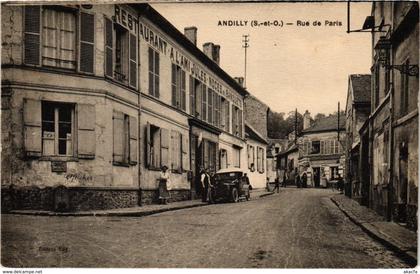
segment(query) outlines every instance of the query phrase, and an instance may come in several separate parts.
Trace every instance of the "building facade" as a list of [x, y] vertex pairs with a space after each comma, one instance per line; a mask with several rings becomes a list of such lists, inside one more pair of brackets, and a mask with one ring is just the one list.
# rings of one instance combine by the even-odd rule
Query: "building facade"
[[265, 138], [256, 130], [250, 125], [246, 121], [245, 126], [245, 130], [247, 146], [247, 165], [248, 169], [246, 173], [249, 178], [251, 185], [253, 189], [262, 188], [266, 188], [267, 168], [267, 142]]
[[[41, 209], [79, 210], [134, 206], [139, 204], [139, 153], [138, 148], [139, 98], [137, 60], [137, 39], [132, 35], [126, 36], [132, 56], [121, 56], [115, 47], [108, 48], [109, 38], [104, 35], [108, 22], [105, 18], [110, 18], [115, 15], [114, 5], [97, 5], [87, 8], [77, 5], [55, 6], [8, 6], [2, 6], [2, 18], [11, 18], [10, 22], [2, 19], [2, 129], [2, 204], [7, 208], [22, 209], [26, 208]], [[134, 9], [127, 7], [130, 12], [130, 19], [139, 17]], [[116, 59], [111, 68], [105, 65], [110, 59]], [[124, 67], [120, 66], [130, 62], [134, 65]], [[68, 188], [62, 192], [58, 186]], [[129, 77], [120, 77], [123, 72]]]
[[341, 116], [339, 119], [337, 115], [331, 115], [317, 121], [312, 125], [306, 128], [305, 125], [310, 125], [310, 123], [305, 123], [305, 119], [309, 119], [308, 115], [304, 115], [304, 127], [298, 138], [299, 158], [299, 174], [307, 173], [307, 185], [311, 187], [328, 187], [328, 182], [332, 180], [337, 180], [339, 175], [342, 177], [344, 176], [344, 167], [345, 163], [344, 146], [346, 138], [345, 127], [345, 117]]
[[2, 199], [3, 209], [87, 210], [134, 206], [155, 201], [157, 197], [157, 182], [159, 171], [164, 164], [171, 169], [172, 195], [173, 200], [193, 198], [197, 190], [196, 172], [202, 167], [213, 171], [226, 166], [246, 167], [246, 147], [243, 120], [243, 98], [247, 92], [218, 66], [219, 47], [210, 43], [205, 44], [204, 53], [194, 45], [194, 28], [186, 29], [185, 37], [148, 4], [126, 5], [3, 6], [2, 17], [13, 19], [2, 21]]
[[361, 180], [359, 171], [360, 167], [360, 144], [361, 142], [359, 132], [362, 126], [368, 118], [370, 113], [370, 101], [371, 79], [370, 75], [353, 74], [349, 76], [346, 109], [346, 133], [347, 135], [345, 153], [346, 157], [345, 176], [345, 181], [349, 183], [349, 196], [361, 202], [362, 199], [366, 200], [368, 197], [368, 192], [366, 192], [366, 186], [362, 186], [362, 183], [366, 183]]
[[[371, 110], [369, 125], [369, 150], [371, 173], [369, 206], [388, 219], [407, 223], [408, 227], [417, 228], [418, 160], [418, 53], [419, 49], [418, 2], [374, 2], [372, 6], [372, 14], [365, 20], [364, 29], [377, 30], [372, 32], [372, 73]], [[378, 32], [379, 27], [382, 31]]]

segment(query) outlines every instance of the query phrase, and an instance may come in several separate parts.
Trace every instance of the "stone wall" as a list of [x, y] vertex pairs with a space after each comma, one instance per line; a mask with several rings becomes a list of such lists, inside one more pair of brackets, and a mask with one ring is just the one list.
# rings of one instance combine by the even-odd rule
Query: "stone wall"
[[[158, 190], [142, 190], [141, 193], [141, 205], [147, 205], [152, 204], [159, 203], [159, 195]], [[177, 189], [175, 190], [170, 190], [170, 197], [168, 201], [169, 202], [173, 202], [189, 200], [191, 199], [190, 189]]]
[[267, 116], [268, 106], [253, 96], [248, 96], [244, 98], [245, 114], [245, 121], [248, 123], [265, 138], [269, 137], [268, 136], [267, 123]]

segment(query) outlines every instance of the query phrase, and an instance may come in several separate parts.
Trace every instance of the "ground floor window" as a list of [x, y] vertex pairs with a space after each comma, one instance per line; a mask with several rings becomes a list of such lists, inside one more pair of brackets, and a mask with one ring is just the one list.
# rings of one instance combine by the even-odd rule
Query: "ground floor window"
[[74, 104], [46, 102], [42, 102], [42, 154], [46, 156], [51, 156], [58, 155], [69, 156], [73, 155], [73, 135], [74, 113]]
[[228, 168], [228, 162], [227, 151], [225, 149], [221, 149], [220, 152], [219, 165], [220, 169]]
[[331, 180], [333, 180], [338, 179], [339, 173], [339, 171], [338, 166], [333, 166], [335, 167], [330, 167], [331, 171]]
[[233, 148], [233, 166], [239, 168], [240, 168], [240, 148]]

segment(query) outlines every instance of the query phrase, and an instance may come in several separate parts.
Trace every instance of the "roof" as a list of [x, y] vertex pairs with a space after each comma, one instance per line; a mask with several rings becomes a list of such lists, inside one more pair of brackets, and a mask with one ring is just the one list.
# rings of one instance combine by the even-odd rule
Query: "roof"
[[261, 142], [265, 144], [268, 144], [267, 140], [259, 133], [250, 125], [246, 122], [245, 123], [245, 133], [247, 138], [255, 140]]
[[161, 28], [161, 31], [165, 33], [176, 41], [199, 60], [204, 64], [212, 71], [238, 92], [242, 96], [249, 94], [243, 87], [228, 74], [218, 65], [206, 55], [174, 26], [157, 11], [150, 5], [146, 3], [138, 3], [134, 4], [130, 4], [138, 10], [140, 14], [148, 18], [155, 24]]
[[[322, 132], [329, 131], [336, 131], [337, 129], [337, 122], [338, 116], [336, 115], [331, 115], [329, 116], [316, 121], [315, 124], [308, 128], [303, 130], [302, 133]], [[340, 121], [339, 126], [340, 124], [340, 130], [345, 130], [345, 119], [346, 119], [345, 115], [341, 115], [340, 117]]]
[[233, 172], [244, 172], [243, 170], [239, 168], [231, 167], [232, 168], [227, 168], [221, 169], [216, 172], [216, 174], [224, 173]]
[[349, 76], [349, 80], [352, 87], [353, 94], [352, 95], [353, 102], [358, 103], [365, 102], [370, 103], [371, 99], [371, 75], [369, 74], [353, 74]]

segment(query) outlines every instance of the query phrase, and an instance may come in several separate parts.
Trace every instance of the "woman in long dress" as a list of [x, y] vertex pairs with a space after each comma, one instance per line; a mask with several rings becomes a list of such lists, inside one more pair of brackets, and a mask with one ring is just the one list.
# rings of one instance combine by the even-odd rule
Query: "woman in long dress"
[[168, 166], [163, 166], [161, 172], [160, 171], [159, 190], [159, 199], [162, 205], [163, 204], [167, 204], [167, 200], [170, 198], [170, 194], [168, 190], [168, 184], [170, 181], [170, 173], [167, 167]]

